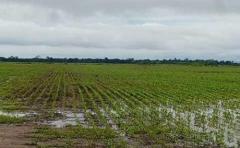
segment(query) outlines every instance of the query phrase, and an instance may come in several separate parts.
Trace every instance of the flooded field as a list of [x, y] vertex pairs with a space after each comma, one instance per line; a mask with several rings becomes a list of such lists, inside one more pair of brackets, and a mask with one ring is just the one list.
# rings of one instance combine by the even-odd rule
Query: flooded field
[[159, 66], [127, 65], [57, 65], [32, 65], [24, 70], [32, 71], [27, 75], [15, 73], [15, 78], [10, 73], [11, 79], [5, 78], [9, 81], [1, 85], [0, 114], [0, 124], [7, 129], [9, 125], [13, 126], [30, 125], [35, 130], [32, 134], [27, 136], [32, 138], [34, 146], [61, 146], [63, 147], [67, 145], [105, 147], [117, 146], [122, 147], [191, 147], [239, 147], [240, 141], [240, 99], [240, 79], [239, 77], [240, 69], [231, 67], [218, 68], [214, 67], [183, 66], [163, 65]]
[[[195, 110], [191, 112], [176, 108], [174, 106], [168, 105], [168, 106], [160, 104], [158, 108], [152, 108], [146, 107], [137, 109], [140, 114], [142, 114], [142, 121], [147, 125], [148, 119], [153, 118], [151, 114], [155, 114], [154, 118], [158, 118], [162, 120], [161, 123], [162, 124], [174, 126], [178, 129], [178, 124], [180, 123], [187, 128], [192, 131], [195, 139], [200, 133], [206, 135], [198, 138], [202, 138], [200, 145], [209, 144], [213, 146], [219, 141], [223, 142], [225, 146], [230, 147], [238, 147], [240, 142], [240, 109], [226, 109], [221, 101], [214, 105], [210, 105], [207, 107]], [[45, 125], [50, 126], [54, 128], [65, 128], [69, 126], [80, 126], [87, 129], [90, 128], [106, 128], [110, 128], [124, 136], [127, 137], [127, 133], [122, 129], [120, 128], [121, 124], [129, 122], [127, 119], [121, 119], [120, 123], [115, 123], [113, 118], [119, 118], [121, 113], [117, 111], [111, 110], [109, 113], [102, 108], [98, 109], [106, 120], [107, 126], [103, 124], [99, 124], [94, 126], [87, 122], [87, 114], [97, 117], [97, 113], [88, 108], [85, 113], [82, 109], [77, 112], [67, 111], [56, 110], [58, 111], [53, 112], [55, 119], [51, 119], [39, 122], [35, 122], [39, 125]], [[41, 112], [8, 112], [0, 111], [0, 115], [12, 117], [31, 117], [41, 115]], [[127, 106], [124, 107], [127, 108]]]

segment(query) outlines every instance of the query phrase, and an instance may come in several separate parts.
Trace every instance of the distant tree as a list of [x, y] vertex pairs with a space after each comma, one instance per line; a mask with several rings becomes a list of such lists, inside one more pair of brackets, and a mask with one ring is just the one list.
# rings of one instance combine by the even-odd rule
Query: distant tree
[[40, 56], [36, 56], [33, 58], [20, 58], [16, 56], [11, 56], [7, 58], [3, 57], [0, 57], [0, 61], [5, 62], [26, 62], [30, 63], [33, 62], [38, 62], [57, 63], [111, 63], [115, 64], [119, 63], [119, 64], [123, 63], [130, 64], [188, 64], [207, 65], [231, 65], [240, 66], [240, 63], [236, 63], [232, 61], [219, 61], [211, 59], [207, 60], [196, 59], [196, 60], [183, 59], [183, 60], [175, 58], [173, 59], [153, 60], [148, 59], [136, 60], [132, 58], [122, 59], [114, 58], [116, 59], [110, 59], [106, 57], [104, 59], [100, 59], [96, 58], [95, 59], [91, 58], [80, 59], [76, 58], [55, 58], [47, 56], [46, 58], [41, 58]]

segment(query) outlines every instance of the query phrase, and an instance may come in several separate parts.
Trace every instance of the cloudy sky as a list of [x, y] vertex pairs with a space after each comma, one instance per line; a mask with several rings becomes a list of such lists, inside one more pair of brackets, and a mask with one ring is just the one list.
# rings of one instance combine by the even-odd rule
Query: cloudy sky
[[197, 58], [206, 59], [212, 58], [217, 59], [240, 61], [240, 0], [0, 0], [0, 56], [7, 56], [32, 57], [38, 55], [43, 57], [47, 56], [60, 57], [90, 57], [129, 58], [129, 57], [158, 59], [167, 58], [189, 58], [193, 59]]

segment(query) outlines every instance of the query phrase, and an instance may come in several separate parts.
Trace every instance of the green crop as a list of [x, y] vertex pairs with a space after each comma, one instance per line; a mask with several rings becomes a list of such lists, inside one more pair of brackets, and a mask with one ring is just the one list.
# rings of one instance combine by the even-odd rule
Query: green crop
[[[191, 147], [200, 146], [237, 146], [236, 141], [240, 142], [238, 138], [240, 112], [238, 109], [240, 105], [240, 68], [229, 66], [207, 66], [161, 65], [107, 64], [8, 64], [0, 63], [0, 110], [8, 109], [15, 110], [34, 111], [38, 113], [40, 117], [34, 119], [41, 124], [42, 121], [59, 120], [64, 120], [68, 118], [68, 114], [72, 113], [75, 116], [70, 119], [76, 119], [77, 125], [67, 125], [59, 129], [54, 127], [46, 126], [38, 128], [34, 138], [37, 142], [49, 139], [61, 139], [65, 140], [65, 144], [78, 145], [76, 139], [83, 139], [92, 145], [95, 142], [107, 146], [120, 146], [124, 147], [133, 146], [180, 146], [182, 145]], [[60, 111], [64, 113], [61, 115], [56, 114]], [[83, 117], [78, 117], [80, 112]]]

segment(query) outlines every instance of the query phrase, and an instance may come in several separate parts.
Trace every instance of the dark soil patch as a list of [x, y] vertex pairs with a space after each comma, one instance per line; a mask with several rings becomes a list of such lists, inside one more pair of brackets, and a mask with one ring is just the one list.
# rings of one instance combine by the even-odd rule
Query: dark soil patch
[[29, 125], [25, 124], [27, 125], [0, 125], [0, 148], [28, 148], [35, 147], [32, 142], [31, 137], [32, 134], [34, 129], [33, 125]]

